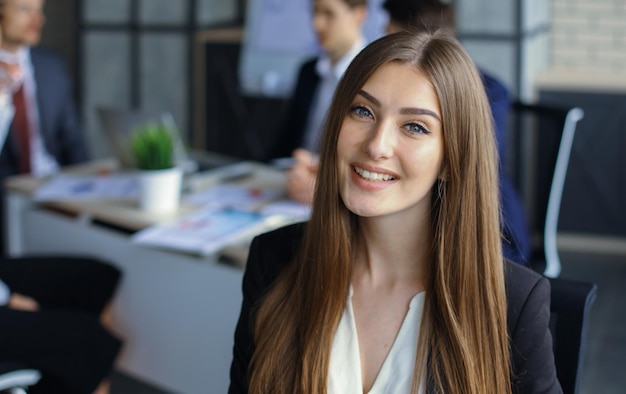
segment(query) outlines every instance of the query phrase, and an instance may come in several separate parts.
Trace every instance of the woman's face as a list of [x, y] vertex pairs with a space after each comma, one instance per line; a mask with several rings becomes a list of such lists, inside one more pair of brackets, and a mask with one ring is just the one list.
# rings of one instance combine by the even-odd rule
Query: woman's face
[[387, 63], [379, 68], [369, 79], [355, 97], [340, 129], [337, 148], [339, 172], [339, 187], [341, 198], [348, 209], [359, 216], [370, 217], [399, 214], [403, 217], [416, 218], [412, 214], [427, 215], [430, 210], [430, 191], [437, 178], [441, 176], [444, 153], [443, 134], [440, 105], [434, 88], [424, 74], [416, 70], [414, 66], [395, 63]]

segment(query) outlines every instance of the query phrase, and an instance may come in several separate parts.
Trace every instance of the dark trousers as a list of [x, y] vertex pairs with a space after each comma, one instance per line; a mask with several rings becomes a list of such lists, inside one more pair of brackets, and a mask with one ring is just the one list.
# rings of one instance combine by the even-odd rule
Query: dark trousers
[[100, 314], [111, 299], [120, 278], [120, 272], [110, 265], [93, 259], [62, 257], [34, 258], [0, 259], [0, 279], [8, 285], [11, 291], [32, 297], [40, 304], [39, 312], [29, 312], [0, 307], [0, 360], [17, 360], [41, 371], [43, 377], [39, 384], [31, 389], [30, 393], [91, 393], [110, 372], [122, 342], [104, 329], [99, 322]]

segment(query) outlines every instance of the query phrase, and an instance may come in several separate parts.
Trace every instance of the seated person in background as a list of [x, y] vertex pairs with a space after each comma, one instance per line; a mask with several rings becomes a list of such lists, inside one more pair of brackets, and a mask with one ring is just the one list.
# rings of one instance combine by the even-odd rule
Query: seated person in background
[[[15, 114], [10, 131], [3, 142], [0, 158], [0, 169], [2, 178], [19, 173], [31, 173], [38, 176], [48, 175], [63, 166], [85, 161], [89, 158], [83, 132], [80, 126], [73, 98], [72, 86], [65, 67], [59, 56], [49, 50], [31, 47], [39, 43], [41, 30], [44, 21], [43, 10], [43, 0], [0, 0], [0, 29], [1, 33], [0, 58], [6, 62], [8, 58], [21, 68], [23, 78], [9, 103], [14, 107]], [[26, 127], [29, 139], [21, 141], [22, 127]]]
[[[113, 267], [96, 261], [71, 258], [36, 258], [8, 259], [0, 257], [0, 361], [19, 361], [42, 372], [42, 380], [28, 392], [32, 394], [69, 393], [90, 393], [105, 394], [109, 392], [108, 378], [121, 345], [121, 341], [109, 332], [110, 310], [108, 306], [121, 274]], [[0, 182], [4, 182], [5, 177], [20, 173], [46, 175], [57, 170], [59, 166], [86, 160], [87, 154], [71, 97], [71, 90], [65, 70], [57, 57], [28, 47], [38, 42], [43, 18], [41, 0], [0, 0], [0, 132], [2, 147], [0, 158]]]
[[279, 132], [276, 146], [271, 153], [272, 158], [293, 155], [295, 164], [288, 176], [288, 190], [291, 197], [300, 201], [310, 202], [315, 180], [316, 159], [324, 120], [337, 83], [352, 60], [365, 44], [365, 40], [362, 34], [362, 28], [367, 16], [367, 0], [313, 0], [313, 26], [323, 53], [318, 57], [303, 64], [299, 72], [296, 86], [287, 110], [287, 116]]
[[386, 36], [367, 46], [352, 62], [339, 84], [328, 115], [320, 151], [319, 172], [310, 220], [259, 236], [252, 243], [243, 281], [243, 304], [235, 335], [229, 393], [442, 393], [452, 394], [561, 393], [553, 358], [549, 319], [550, 283], [541, 275], [504, 259], [501, 251], [497, 150], [489, 104], [477, 68], [457, 40], [444, 33], [399, 33]]
[[[44, 22], [43, 7], [44, 0], [0, 0], [0, 61], [5, 69], [9, 65], [19, 71], [11, 73], [18, 78], [11, 83], [0, 87], [0, 162], [0, 183], [4, 183], [6, 177], [18, 174], [28, 173], [38, 176], [45, 176], [57, 171], [60, 167], [88, 160], [87, 147], [74, 104], [72, 86], [63, 62], [57, 54], [44, 49], [31, 47], [39, 43], [41, 30]], [[0, 231], [0, 251], [4, 238]], [[0, 187], [0, 199], [3, 199], [3, 187]]]
[[120, 273], [115, 267], [97, 261], [74, 258], [28, 258], [0, 259], [0, 361], [18, 361], [41, 371], [42, 375], [40, 382], [29, 390], [29, 394], [72, 393], [90, 393], [105, 394], [109, 392], [109, 377], [122, 342], [110, 332], [110, 301], [119, 281]]
[[[517, 263], [527, 265], [531, 254], [531, 246], [530, 237], [523, 206], [517, 191], [510, 178], [506, 175], [504, 167], [506, 152], [507, 126], [511, 104], [507, 88], [498, 80], [484, 71], [479, 69], [480, 74], [487, 94], [494, 122], [500, 160], [500, 186], [503, 223], [503, 249], [505, 257]], [[389, 21], [386, 31], [390, 33], [405, 30], [431, 30], [435, 28], [442, 28], [454, 33], [455, 29], [455, 13], [453, 5], [444, 3], [439, 0], [386, 0], [382, 5], [389, 15]]]

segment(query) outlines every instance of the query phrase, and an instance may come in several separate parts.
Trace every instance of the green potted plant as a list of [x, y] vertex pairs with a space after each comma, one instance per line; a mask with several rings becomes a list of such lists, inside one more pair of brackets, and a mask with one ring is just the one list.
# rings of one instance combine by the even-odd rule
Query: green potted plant
[[174, 145], [171, 130], [165, 125], [158, 123], [150, 123], [137, 128], [131, 135], [131, 146], [136, 167], [141, 170], [162, 170], [174, 167]]
[[141, 209], [148, 212], [160, 214], [169, 214], [177, 210], [179, 202], [182, 177], [182, 170], [175, 166], [174, 155], [174, 147], [173, 130], [161, 123], [148, 123], [139, 127], [132, 132], [130, 138], [131, 149], [135, 165], [140, 172], [139, 179], [140, 190], [139, 203]]

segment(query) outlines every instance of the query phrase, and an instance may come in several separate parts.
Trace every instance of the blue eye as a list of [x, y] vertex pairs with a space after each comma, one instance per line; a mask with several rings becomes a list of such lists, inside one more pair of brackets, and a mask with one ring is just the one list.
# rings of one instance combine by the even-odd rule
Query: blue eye
[[422, 125], [418, 123], [409, 123], [404, 126], [407, 131], [412, 134], [429, 134], [431, 133], [427, 128]]
[[373, 115], [370, 110], [363, 106], [357, 105], [354, 106], [349, 110], [358, 117], [363, 118], [373, 118]]

